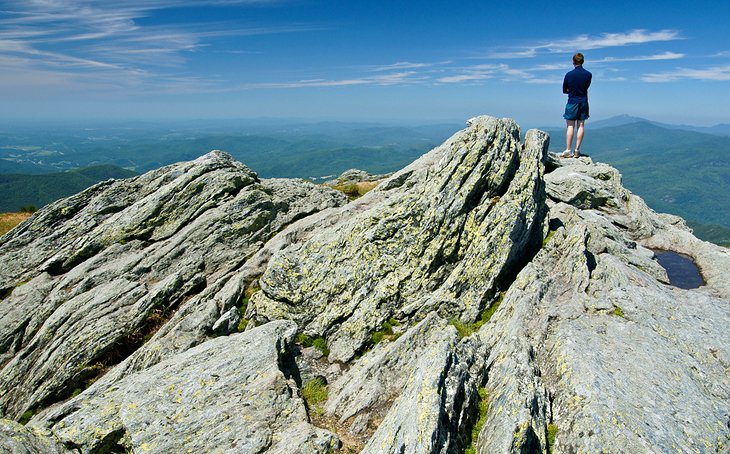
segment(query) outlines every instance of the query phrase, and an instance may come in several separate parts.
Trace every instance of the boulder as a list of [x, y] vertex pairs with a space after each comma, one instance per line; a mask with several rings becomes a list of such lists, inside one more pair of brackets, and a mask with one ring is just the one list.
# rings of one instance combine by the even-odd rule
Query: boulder
[[334, 186], [335, 185], [348, 185], [366, 182], [376, 182], [390, 177], [393, 173], [383, 174], [371, 174], [363, 170], [355, 169], [350, 169], [345, 171], [339, 176], [336, 179], [325, 182], [326, 185]]
[[446, 341], [435, 343], [421, 352], [402, 389], [375, 432], [369, 439], [362, 452], [375, 454], [384, 452], [415, 453], [446, 453], [460, 452], [467, 447], [470, 437], [470, 429], [474, 422], [475, 409], [478, 405], [478, 385], [481, 380], [481, 344], [473, 338], [467, 338], [457, 344], [453, 327], [449, 327], [451, 332], [444, 337]]

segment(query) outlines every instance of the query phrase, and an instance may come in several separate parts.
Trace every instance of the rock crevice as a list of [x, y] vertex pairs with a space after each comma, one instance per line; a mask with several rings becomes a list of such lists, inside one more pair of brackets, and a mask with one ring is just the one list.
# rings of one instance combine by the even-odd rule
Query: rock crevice
[[[26, 426], [0, 419], [0, 450], [49, 453], [130, 450], [137, 452], [278, 452], [323, 453], [353, 450], [371, 453], [536, 452], [729, 452], [730, 334], [730, 252], [697, 239], [679, 217], [656, 213], [622, 185], [618, 170], [585, 157], [565, 160], [547, 152], [549, 140], [545, 132], [528, 131], [523, 142], [513, 120], [477, 116], [461, 131], [402, 170], [385, 178], [376, 188], [354, 201], [328, 187], [287, 179], [260, 180], [251, 170], [220, 151], [128, 180], [105, 182], [43, 209], [0, 240], [0, 294], [0, 416], [29, 422]], [[691, 291], [672, 287], [652, 248], [687, 253], [698, 265], [707, 284]], [[372, 177], [349, 170], [342, 182]]]

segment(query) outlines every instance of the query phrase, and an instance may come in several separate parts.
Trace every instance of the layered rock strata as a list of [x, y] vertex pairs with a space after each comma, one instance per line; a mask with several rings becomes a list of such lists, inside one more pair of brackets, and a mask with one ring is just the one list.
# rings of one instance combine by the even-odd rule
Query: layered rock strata
[[91, 452], [107, 447], [133, 448], [145, 452], [290, 452], [293, 445], [302, 453], [332, 452], [338, 445], [337, 436], [309, 424], [304, 402], [298, 395], [298, 386], [293, 375], [296, 371], [286, 366], [292, 362], [291, 349], [296, 332], [296, 324], [286, 321], [276, 321], [246, 332], [213, 339], [142, 371], [118, 381], [114, 387], [90, 397], [83, 395], [74, 401], [74, 405], [50, 412], [45, 419], [45, 425], [64, 446]]
[[652, 246], [664, 240], [668, 248], [691, 252], [682, 245], [691, 242], [699, 268], [729, 269], [728, 250], [695, 239], [678, 217], [654, 213], [638, 198], [621, 186], [617, 170], [585, 159], [563, 162], [545, 177], [550, 204], [550, 224], [555, 231], [548, 242], [512, 284], [495, 316], [478, 333], [489, 353], [486, 369], [490, 403], [487, 420], [478, 438], [478, 452], [545, 452], [550, 436], [555, 437], [550, 452], [596, 452], [617, 450], [623, 452], [728, 452], [730, 437], [729, 331], [730, 311], [724, 283], [709, 279], [707, 286], [689, 291], [668, 286], [665, 273], [652, 258], [653, 253], [641, 244]]
[[[539, 131], [528, 132], [523, 143], [514, 121], [478, 116], [463, 130], [353, 203], [327, 188], [291, 180], [258, 180], [253, 172], [219, 152], [122, 182], [107, 182], [44, 209], [0, 240], [2, 300], [0, 304], [0, 410], [17, 421], [28, 407], [40, 411], [26, 426], [0, 420], [0, 447], [21, 452], [328, 452], [412, 453], [495, 452], [730, 452], [730, 295], [728, 250], [697, 240], [679, 217], [655, 213], [621, 184], [619, 171], [586, 158], [562, 159], [547, 153], [548, 137]], [[689, 291], [672, 287], [652, 248], [686, 253], [698, 264], [707, 285]], [[319, 375], [327, 381], [328, 399], [316, 404], [304, 383]], [[317, 339], [317, 347], [304, 348], [302, 333]], [[243, 309], [250, 321], [242, 334], [241, 317]]]
[[[7, 294], [0, 307], [0, 414], [15, 418], [31, 408], [42, 407], [66, 397], [130, 355], [152, 336], [156, 339], [135, 356], [135, 371], [208, 339], [217, 320], [240, 304], [245, 282], [230, 278], [278, 231], [299, 218], [346, 202], [345, 197], [333, 190], [294, 180], [259, 181], [253, 172], [222, 152], [213, 152], [197, 160], [169, 166], [129, 180], [104, 182], [72, 197], [50, 205], [0, 239], [0, 259], [4, 264], [0, 284]], [[218, 332], [227, 334], [239, 324], [235, 318]]]
[[519, 130], [515, 122], [480, 116], [471, 127], [454, 135], [443, 144], [394, 175], [356, 202], [356, 211], [331, 228], [319, 232], [302, 244], [295, 244], [275, 255], [260, 281], [262, 291], [253, 296], [246, 315], [258, 323], [281, 318], [295, 320], [307, 334], [324, 336], [329, 340], [332, 361], [347, 361], [366, 345], [370, 336], [390, 317], [407, 320], [435, 311], [447, 318], [454, 316], [470, 323], [493, 301], [498, 291], [526, 260], [541, 239], [545, 195], [542, 180], [542, 162], [547, 146], [547, 135], [536, 131], [528, 133], [524, 146], [519, 140]]

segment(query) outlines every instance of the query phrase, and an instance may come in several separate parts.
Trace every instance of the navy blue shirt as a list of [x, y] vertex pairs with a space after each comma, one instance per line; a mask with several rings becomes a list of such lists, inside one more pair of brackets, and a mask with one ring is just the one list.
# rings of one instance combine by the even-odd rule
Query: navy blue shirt
[[575, 104], [588, 101], [587, 93], [591, 83], [592, 78], [592, 74], [581, 66], [577, 66], [565, 75], [563, 85], [563, 92], [569, 95], [568, 100], [568, 104]]

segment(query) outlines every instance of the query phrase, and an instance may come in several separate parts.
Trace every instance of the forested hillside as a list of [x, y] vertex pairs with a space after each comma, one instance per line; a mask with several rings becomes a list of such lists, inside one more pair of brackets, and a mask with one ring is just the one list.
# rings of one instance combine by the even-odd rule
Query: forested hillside
[[34, 207], [38, 208], [61, 198], [75, 194], [101, 181], [113, 178], [115, 179], [126, 178], [136, 175], [134, 172], [111, 165], [99, 165], [70, 171], [45, 174], [0, 174], [0, 212], [12, 212], [25, 208]]

